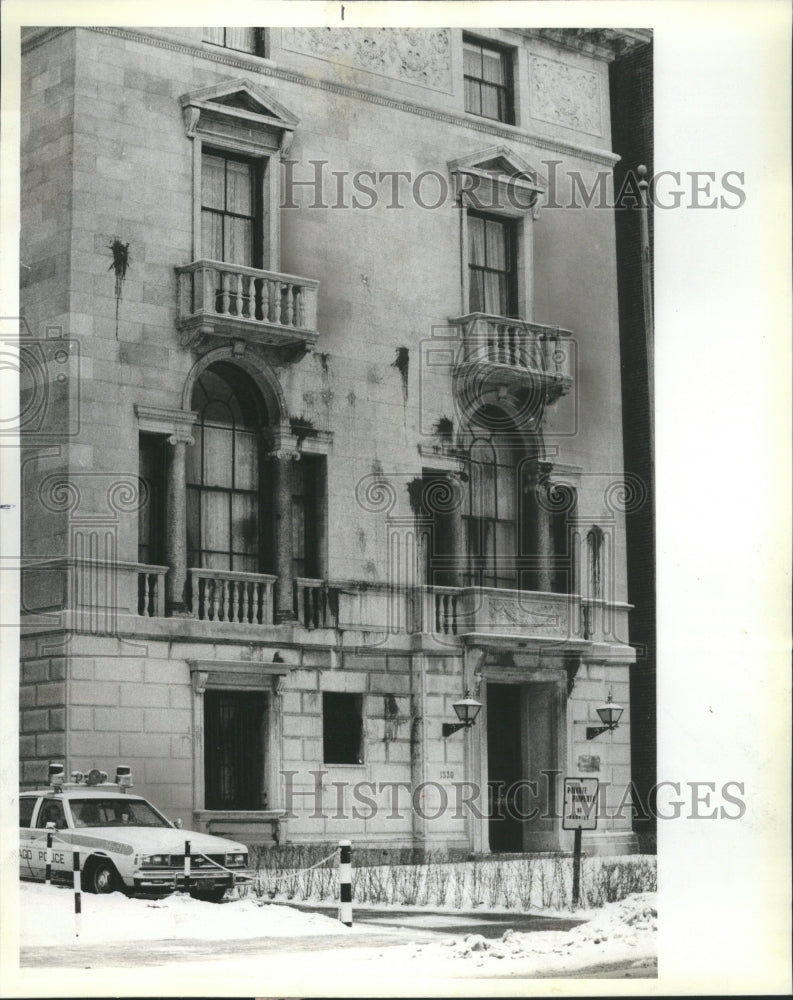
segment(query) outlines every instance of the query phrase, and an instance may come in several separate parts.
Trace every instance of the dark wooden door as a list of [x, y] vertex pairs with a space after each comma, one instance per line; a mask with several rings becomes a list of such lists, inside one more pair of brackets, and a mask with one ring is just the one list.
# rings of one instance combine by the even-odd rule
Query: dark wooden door
[[521, 851], [523, 847], [523, 823], [516, 799], [519, 784], [524, 777], [522, 727], [522, 689], [516, 685], [489, 683], [487, 687], [487, 737], [488, 759], [489, 827], [490, 847], [492, 851], [501, 852]]

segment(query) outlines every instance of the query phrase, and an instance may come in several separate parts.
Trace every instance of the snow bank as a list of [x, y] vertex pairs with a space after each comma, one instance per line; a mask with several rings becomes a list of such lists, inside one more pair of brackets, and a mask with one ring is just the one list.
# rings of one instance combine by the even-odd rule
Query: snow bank
[[[362, 968], [384, 961], [413, 977], [474, 976], [547, 976], [610, 964], [640, 964], [656, 957], [656, 893], [641, 893], [605, 906], [590, 920], [569, 931], [518, 932], [509, 929], [499, 939], [487, 939], [478, 934], [464, 934], [431, 944], [401, 944], [405, 933], [394, 930], [395, 945], [371, 951], [362, 945], [343, 952], [345, 963], [357, 962]], [[80, 944], [197, 939], [220, 942], [254, 938], [284, 938], [338, 936], [340, 946], [350, 930], [331, 917], [249, 897], [215, 905], [176, 894], [161, 900], [131, 899], [117, 893], [108, 896], [84, 895]], [[75, 945], [73, 895], [69, 889], [22, 883], [20, 887], [20, 941], [27, 947]], [[283, 956], [283, 974], [294, 973], [294, 956], [273, 954], [266, 959], [275, 969]], [[317, 955], [316, 972], [339, 950], [328, 942]], [[387, 934], [389, 929], [377, 924], [367, 925], [355, 924], [355, 934]], [[234, 962], [253, 970], [264, 960], [240, 957]], [[309, 972], [311, 951], [302, 952], [301, 965]]]
[[[208, 903], [177, 894], [158, 900], [134, 899], [119, 893], [102, 896], [83, 893], [80, 942], [101, 942], [182, 939], [200, 939], [233, 940], [241, 938], [269, 937], [280, 938], [319, 935], [349, 934], [349, 929], [331, 916], [302, 912], [289, 907], [248, 898], [220, 904]], [[73, 893], [68, 889], [40, 884], [20, 883], [20, 941], [28, 947], [70, 944], [75, 942], [75, 934]]]
[[657, 955], [657, 906], [655, 893], [641, 893], [605, 906], [592, 920], [569, 931], [520, 933], [508, 929], [500, 939], [487, 939], [477, 934], [468, 935], [460, 940], [438, 945], [414, 947], [414, 957], [440, 961], [466, 959], [474, 963], [484, 976], [507, 963], [520, 963], [521, 973], [527, 975], [556, 973], [599, 965], [634, 961], [638, 964]]

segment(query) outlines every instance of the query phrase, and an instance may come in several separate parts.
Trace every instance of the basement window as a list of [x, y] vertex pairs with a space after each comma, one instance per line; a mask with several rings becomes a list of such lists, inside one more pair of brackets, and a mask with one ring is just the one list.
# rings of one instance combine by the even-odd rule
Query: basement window
[[323, 692], [323, 758], [325, 764], [363, 764], [362, 696], [358, 694]]

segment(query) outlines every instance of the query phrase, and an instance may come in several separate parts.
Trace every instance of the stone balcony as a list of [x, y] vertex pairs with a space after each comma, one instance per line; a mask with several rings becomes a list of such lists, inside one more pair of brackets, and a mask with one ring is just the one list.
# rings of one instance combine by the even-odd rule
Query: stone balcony
[[420, 619], [420, 630], [446, 639], [487, 638], [506, 640], [536, 640], [557, 642], [627, 642], [629, 605], [583, 599], [580, 595], [477, 587], [435, 587], [422, 588]]
[[[294, 618], [283, 625], [313, 633], [315, 643], [364, 641], [363, 635], [392, 636], [402, 644], [421, 634], [434, 642], [456, 645], [467, 641], [509, 643], [526, 641], [557, 644], [628, 643], [628, 605], [566, 594], [477, 587], [435, 587], [298, 578], [292, 581]], [[180, 614], [171, 618], [165, 603], [167, 567], [119, 562], [104, 565], [65, 558], [32, 563], [23, 570], [23, 628], [51, 630], [67, 627], [98, 633], [127, 632], [176, 635], [183, 631], [197, 637], [254, 638], [276, 635], [280, 627], [274, 616], [275, 575], [189, 568], [186, 606]]]
[[486, 385], [493, 388], [525, 388], [542, 393], [549, 402], [568, 392], [573, 382], [573, 344], [571, 330], [483, 313], [472, 313], [449, 320], [461, 332], [462, 346], [455, 367], [458, 394], [467, 386]]
[[203, 259], [176, 269], [178, 288], [176, 324], [184, 347], [203, 337], [216, 337], [272, 346], [307, 349], [317, 341], [317, 296], [319, 284], [317, 280]]

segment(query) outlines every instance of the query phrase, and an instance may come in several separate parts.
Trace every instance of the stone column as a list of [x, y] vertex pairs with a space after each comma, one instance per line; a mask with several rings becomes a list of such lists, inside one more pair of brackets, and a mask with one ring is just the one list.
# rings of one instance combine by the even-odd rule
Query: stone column
[[540, 462], [538, 466], [537, 507], [537, 555], [538, 559], [537, 590], [544, 592], [552, 592], [552, 565], [554, 553], [553, 545], [551, 504], [547, 494], [551, 485], [547, 478], [552, 468], [550, 463]]
[[466, 808], [465, 817], [465, 828], [470, 850], [477, 853], [489, 851], [488, 791], [486, 762], [487, 742], [487, 718], [486, 687], [483, 676], [486, 651], [482, 648], [467, 646], [461, 658], [462, 690], [471, 692], [472, 696], [483, 703], [483, 708], [473, 727], [462, 732], [464, 751], [464, 781], [470, 782], [474, 799], [473, 805]]
[[[427, 772], [426, 759], [426, 738], [425, 725], [426, 699], [425, 695], [427, 658], [423, 655], [414, 653], [410, 658], [411, 712], [411, 795], [426, 779]], [[411, 833], [413, 841], [413, 847], [420, 851], [425, 850], [427, 839], [427, 823], [426, 812], [412, 808], [411, 813]]]
[[183, 433], [176, 432], [168, 437], [169, 450], [167, 467], [166, 502], [166, 518], [167, 526], [166, 555], [169, 568], [166, 579], [166, 612], [173, 616], [184, 616], [188, 614], [185, 598], [187, 571], [186, 478], [186, 446], [194, 443], [193, 438]]
[[276, 566], [275, 571], [277, 575], [275, 613], [274, 619], [276, 624], [295, 621], [293, 597], [292, 544], [292, 462], [299, 459], [299, 454], [291, 451], [279, 450], [270, 455], [273, 473], [275, 521], [275, 550]]
[[464, 575], [467, 559], [462, 516], [465, 499], [465, 486], [460, 475], [456, 473], [450, 473], [448, 477], [453, 500], [449, 512], [450, 547], [453, 565], [449, 573], [449, 585], [455, 587], [462, 587], [464, 583]]

